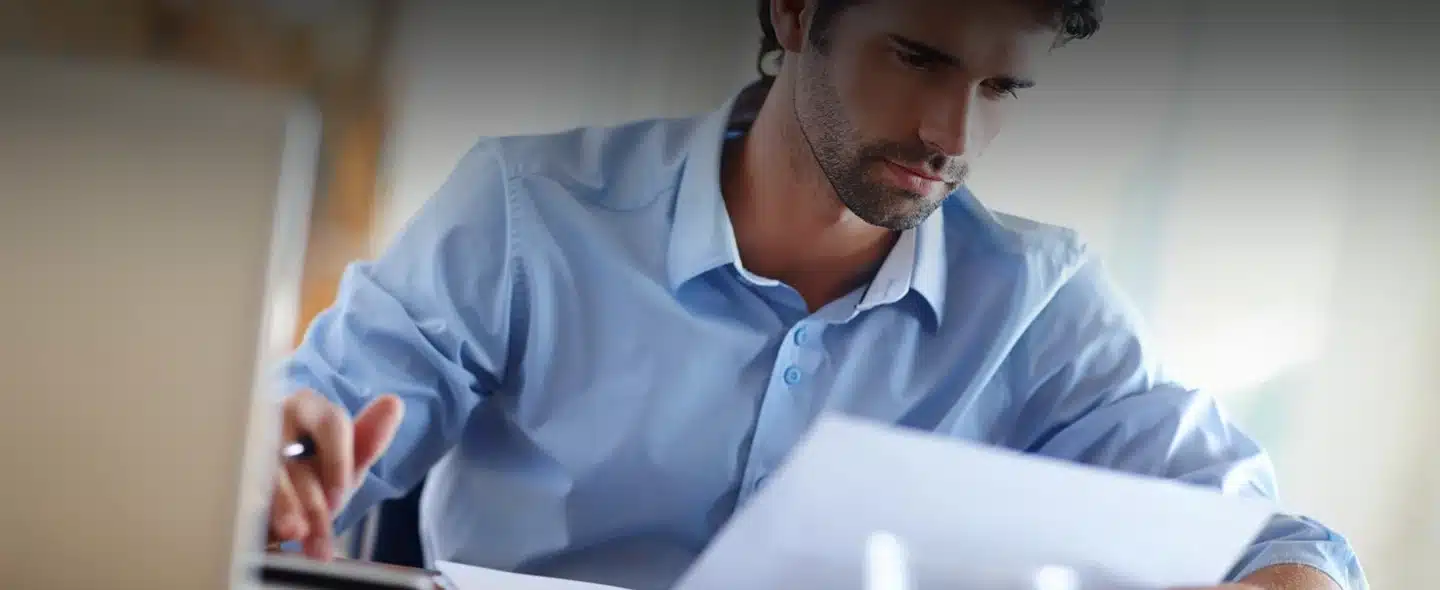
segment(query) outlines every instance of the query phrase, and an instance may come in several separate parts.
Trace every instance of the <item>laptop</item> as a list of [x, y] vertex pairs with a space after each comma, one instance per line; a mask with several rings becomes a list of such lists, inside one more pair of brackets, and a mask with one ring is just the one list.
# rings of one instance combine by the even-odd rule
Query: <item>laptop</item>
[[306, 102], [294, 96], [170, 67], [0, 54], [0, 313], [0, 521], [0, 588], [243, 588], [256, 586], [255, 554], [263, 547], [269, 487], [278, 449], [273, 364], [290, 349], [296, 332], [300, 281], [319, 144], [320, 121]]

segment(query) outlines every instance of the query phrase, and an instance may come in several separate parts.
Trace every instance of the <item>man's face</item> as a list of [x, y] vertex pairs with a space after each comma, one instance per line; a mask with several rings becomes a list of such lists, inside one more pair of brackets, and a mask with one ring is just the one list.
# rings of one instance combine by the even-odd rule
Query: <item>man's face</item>
[[826, 26], [823, 44], [796, 55], [796, 112], [802, 130], [820, 166], [843, 203], [860, 218], [874, 225], [901, 231], [919, 225], [964, 181], [972, 161], [996, 137], [1007, 109], [1022, 90], [1032, 85], [1027, 72], [1034, 58], [1049, 52], [1056, 31], [1042, 26], [1043, 16], [1034, 0], [873, 0], [845, 8]]

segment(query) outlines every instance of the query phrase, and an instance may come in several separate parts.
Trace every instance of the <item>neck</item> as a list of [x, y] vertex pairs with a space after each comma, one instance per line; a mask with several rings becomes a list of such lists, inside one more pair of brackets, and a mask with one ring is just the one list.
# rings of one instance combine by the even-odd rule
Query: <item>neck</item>
[[771, 88], [748, 134], [725, 149], [721, 188], [735, 229], [737, 244], [745, 267], [758, 274], [784, 282], [799, 291], [813, 311], [870, 280], [899, 236], [895, 231], [872, 225], [853, 215], [841, 202], [814, 157], [795, 117], [793, 88], [783, 72]]

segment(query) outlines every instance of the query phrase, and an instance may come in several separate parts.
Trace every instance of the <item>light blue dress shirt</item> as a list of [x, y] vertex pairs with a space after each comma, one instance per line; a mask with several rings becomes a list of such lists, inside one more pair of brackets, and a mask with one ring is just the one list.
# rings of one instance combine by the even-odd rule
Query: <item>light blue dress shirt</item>
[[[398, 497], [429, 473], [420, 511], [426, 558], [619, 585], [641, 590], [667, 588], [739, 506], [754, 496], [819, 412], [833, 411], [1022, 451], [1220, 488], [1231, 494], [1275, 494], [1272, 467], [1263, 451], [1228, 421], [1211, 398], [1165, 379], [1134, 314], [1073, 232], [990, 211], [963, 189], [919, 227], [903, 234], [871, 283], [811, 314], [791, 287], [745, 270], [720, 191], [721, 148], [742, 116], [734, 98], [710, 115], [480, 141], [380, 258], [348, 267], [336, 303], [317, 317], [285, 369], [288, 388], [309, 387], [355, 412], [380, 393], [396, 393], [405, 400], [406, 417], [394, 442], [337, 520], [346, 528], [382, 499]], [[1318, 567], [1351, 590], [1367, 587], [1346, 539], [1306, 517], [1277, 516], [1234, 570], [1235, 577], [1277, 562]]]

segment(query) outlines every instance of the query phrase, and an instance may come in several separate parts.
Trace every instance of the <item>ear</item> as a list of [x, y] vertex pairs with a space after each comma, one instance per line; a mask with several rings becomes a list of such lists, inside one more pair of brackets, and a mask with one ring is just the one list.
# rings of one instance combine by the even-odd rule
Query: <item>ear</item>
[[804, 47], [807, 27], [813, 11], [813, 0], [771, 0], [770, 5], [770, 21], [773, 26], [776, 38], [780, 46], [787, 52], [800, 52]]

